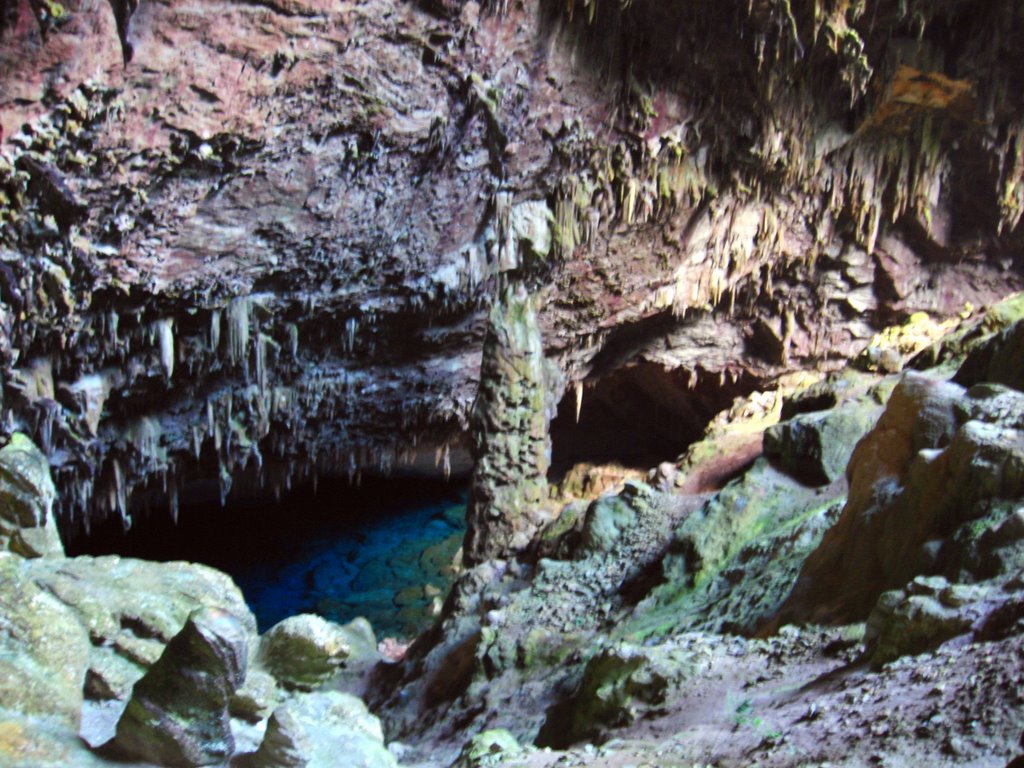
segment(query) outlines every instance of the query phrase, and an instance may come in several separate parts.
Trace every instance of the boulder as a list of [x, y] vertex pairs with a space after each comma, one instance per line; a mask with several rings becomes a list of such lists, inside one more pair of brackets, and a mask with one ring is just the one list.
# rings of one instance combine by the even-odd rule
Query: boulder
[[182, 629], [167, 646], [162, 656], [135, 685], [131, 698], [118, 723], [112, 747], [126, 756], [162, 765], [191, 766], [221, 764], [235, 751], [228, 712], [229, 700], [245, 678], [248, 653], [246, 628], [236, 617], [220, 610], [203, 608], [192, 613]]
[[27, 436], [16, 432], [0, 451], [0, 550], [8, 550], [25, 557], [63, 556], [64, 552], [52, 510], [57, 494], [51, 478], [48, 460]]
[[133, 685], [160, 655], [168, 641], [179, 631], [193, 611], [201, 607], [223, 610], [240, 620], [255, 649], [256, 622], [240, 591], [229, 576], [210, 567], [182, 562], [160, 563], [113, 556], [31, 560], [25, 562], [25, 570], [35, 583], [70, 609], [86, 629], [91, 640], [87, 696], [95, 698], [127, 699]]
[[943, 603], [940, 598], [940, 591], [949, 586], [941, 579], [942, 584], [932, 585], [932, 589], [911, 591], [896, 590], [883, 593], [868, 619], [865, 639], [872, 665], [878, 667], [905, 655], [917, 654], [932, 649], [947, 640], [969, 630], [972, 618], [961, 610]]
[[860, 440], [875, 424], [882, 408], [870, 400], [849, 402], [833, 410], [800, 415], [769, 428], [764, 434], [764, 454], [779, 464], [783, 469], [795, 477], [817, 485], [824, 485], [835, 481], [843, 476], [854, 448]]
[[83, 701], [82, 691], [90, 647], [88, 634], [73, 612], [49, 594], [37, 587], [25, 573], [25, 561], [11, 553], [0, 552], [0, 707], [29, 715], [49, 715], [77, 727]]
[[562, 749], [581, 741], [601, 741], [609, 729], [631, 725], [647, 711], [664, 704], [670, 691], [695, 670], [706, 652], [704, 648], [671, 644], [643, 647], [627, 643], [620, 643], [596, 653], [586, 665], [581, 683], [573, 696], [551, 709], [536, 741], [538, 746]]
[[69, 728], [62, 717], [43, 717], [0, 708], [0, 764], [6, 768], [112, 768], [109, 761], [92, 753], [75, 728]]
[[332, 677], [351, 659], [377, 658], [376, 644], [372, 631], [365, 619], [357, 619], [343, 627], [312, 614], [302, 614], [287, 618], [266, 632], [260, 642], [260, 659], [267, 669], [282, 686], [288, 689], [312, 690]]
[[609, 551], [621, 535], [624, 530], [636, 524], [637, 512], [627, 499], [618, 495], [600, 498], [591, 504], [587, 511], [582, 530], [582, 554], [589, 554]]
[[248, 672], [243, 686], [236, 691], [231, 699], [229, 709], [232, 716], [251, 722], [256, 723], [269, 716], [280, 697], [275, 679], [268, 672], [252, 667]]
[[353, 768], [397, 768], [397, 763], [385, 746], [380, 722], [360, 699], [348, 694], [332, 691], [298, 695], [276, 709], [269, 719], [263, 741], [256, 753], [241, 762], [247, 768], [332, 768], [341, 765]]

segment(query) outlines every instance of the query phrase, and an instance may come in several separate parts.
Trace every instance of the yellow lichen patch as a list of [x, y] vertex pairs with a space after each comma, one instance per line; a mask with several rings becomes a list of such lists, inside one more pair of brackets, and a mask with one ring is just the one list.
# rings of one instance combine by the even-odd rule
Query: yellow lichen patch
[[962, 321], [958, 316], [941, 322], [934, 321], [926, 312], [918, 312], [911, 315], [905, 324], [888, 327], [873, 337], [869, 346], [880, 351], [891, 350], [904, 357], [912, 355], [924, 349], [955, 328]]
[[551, 498], [561, 504], [565, 504], [575, 499], [592, 499], [608, 493], [619, 493], [627, 480], [644, 480], [644, 473], [612, 463], [599, 465], [583, 462], [575, 465], [567, 472], [559, 485], [551, 487]]

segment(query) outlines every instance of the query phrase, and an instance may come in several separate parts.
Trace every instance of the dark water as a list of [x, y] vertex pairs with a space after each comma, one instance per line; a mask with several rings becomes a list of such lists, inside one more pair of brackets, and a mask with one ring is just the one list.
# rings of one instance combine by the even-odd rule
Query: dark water
[[369, 479], [357, 490], [340, 481], [320, 482], [317, 492], [302, 487], [276, 503], [248, 503], [182, 508], [177, 526], [163, 512], [139, 519], [126, 536], [117, 522], [93, 531], [92, 535], [68, 543], [69, 554], [118, 554], [163, 561], [184, 560], [208, 564], [229, 573], [241, 588], [263, 631], [287, 616], [310, 611], [342, 624], [359, 615], [369, 619], [380, 636], [410, 637], [429, 626], [432, 609], [443, 599], [451, 580], [450, 564], [465, 532], [465, 493], [461, 487], [440, 483]]

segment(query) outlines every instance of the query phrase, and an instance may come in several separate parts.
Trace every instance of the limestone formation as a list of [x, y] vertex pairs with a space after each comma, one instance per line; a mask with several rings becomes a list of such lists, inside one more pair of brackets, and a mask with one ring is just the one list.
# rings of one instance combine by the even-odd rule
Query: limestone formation
[[700, 655], [688, 649], [670, 646], [643, 648], [623, 643], [597, 653], [588, 662], [578, 689], [573, 697], [551, 712], [538, 738], [540, 746], [562, 746], [584, 739], [600, 740], [605, 730], [633, 723], [647, 709], [663, 704], [671, 687], [680, 683], [693, 669]]
[[452, 768], [487, 768], [500, 765], [508, 759], [520, 756], [524, 751], [522, 747], [511, 733], [505, 729], [492, 729], [476, 735], [464, 747], [457, 761], [453, 764]]
[[872, 664], [880, 665], [909, 654], [916, 654], [929, 650], [944, 641], [966, 632], [981, 613], [962, 610], [965, 601], [963, 593], [983, 593], [983, 590], [951, 585], [940, 577], [918, 577], [903, 590], [896, 590], [882, 594], [868, 619], [865, 639], [870, 649]]
[[228, 613], [212, 609], [201, 609], [192, 613], [182, 629], [169, 643], [160, 658], [134, 686], [132, 696], [118, 723], [112, 746], [118, 752], [138, 760], [171, 766], [197, 766], [223, 764], [235, 750], [229, 719], [229, 700], [245, 679], [248, 658], [247, 635], [243, 624]]
[[[60, 510], [74, 528], [130, 515], [148, 503], [174, 514], [178, 500], [214, 483], [224, 496], [282, 489], [315, 475], [456, 469], [475, 395], [488, 306], [498, 302], [509, 270], [546, 292], [537, 314], [545, 351], [579, 393], [633, 364], [644, 364], [727, 399], [763, 388], [777, 375], [815, 365], [829, 371], [862, 351], [885, 326], [925, 311], [939, 324], [1020, 288], [1020, 109], [1004, 96], [1018, 87], [1018, 16], [1006, 0], [967, 16], [963, 1], [892, 4], [875, 14], [864, 3], [676, 4], [531, 0], [519, 5], [425, 0], [401, 6], [375, 0], [362, 13], [312, 0], [218, 6], [215, 26], [179, 4], [39, 2], [53, 23], [44, 28], [3, 15], [0, 181], [0, 286], [5, 423], [26, 431], [56, 466]], [[633, 411], [651, 414], [684, 400], [674, 388], [647, 387]]]
[[[0, 763], [26, 767], [105, 764], [109, 751], [85, 755], [79, 737], [130, 698], [112, 748], [142, 763], [394, 766], [378, 722], [360, 702], [338, 692], [375, 664], [369, 695], [414, 764], [647, 765], [994, 765], [1020, 761], [1024, 452], [1021, 297], [983, 315], [980, 310], [1024, 286], [1024, 7], [1019, 0], [414, 0], [199, 2], [4, 0], [0, 5], [0, 754]], [[437, 608], [433, 627], [382, 665], [369, 627], [293, 616], [256, 641], [256, 624], [231, 580], [199, 566], [63, 557], [60, 542], [113, 522], [126, 530], [195, 502], [275, 495], [321, 476], [468, 475], [474, 458], [465, 564], [447, 598], [426, 584], [398, 594], [395, 609]], [[566, 471], [561, 500], [551, 495], [547, 477]], [[554, 751], [515, 750], [540, 736]], [[798, 378], [822, 383], [789, 399]], [[878, 383], [848, 397], [841, 382]], [[449, 564], [450, 548], [424, 555]]]
[[250, 667], [246, 675], [244, 684], [232, 696], [230, 702], [230, 713], [232, 717], [237, 717], [252, 723], [259, 723], [269, 716], [281, 697], [276, 681], [272, 675], [258, 668]]
[[0, 452], [0, 548], [27, 557], [63, 556], [64, 550], [57, 528], [54, 508], [57, 494], [50, 475], [50, 468], [46, 458], [25, 434], [16, 431]]
[[481, 369], [480, 387], [474, 408], [473, 427], [475, 465], [467, 513], [468, 526], [463, 551], [463, 561], [471, 565], [493, 557], [507, 556], [525, 548], [541, 519], [542, 508], [547, 495], [547, 476], [551, 449], [548, 427], [551, 416], [549, 400], [552, 384], [545, 363], [542, 341], [537, 320], [539, 298], [530, 295], [522, 283], [513, 280], [503, 291], [491, 310]]
[[1005, 385], [1024, 391], [1024, 321], [1021, 321], [994, 336], [969, 354], [954, 378], [956, 382], [969, 386], [976, 383], [985, 382]]
[[980, 387], [966, 392], [956, 385], [909, 374], [898, 384], [877, 426], [856, 446], [847, 471], [850, 482], [849, 499], [837, 523], [827, 532], [818, 550], [808, 557], [791, 597], [780, 613], [780, 620], [848, 620], [866, 617], [881, 591], [901, 587], [917, 574], [933, 573], [946, 563], [951, 568], [970, 539], [966, 531], [1001, 525], [1010, 505], [1024, 493], [1024, 438], [1016, 406], [1022, 402], [1018, 394], [1000, 388]]
[[193, 611], [201, 607], [225, 611], [238, 619], [255, 644], [256, 622], [239, 589], [227, 575], [206, 566], [181, 562], [157, 563], [113, 556], [31, 560], [25, 564], [27, 575], [34, 583], [69, 609], [87, 631], [90, 639], [86, 693], [93, 698], [126, 700], [133, 685], [162, 653], [166, 645], [178, 632]]
[[766, 455], [776, 459], [786, 471], [802, 479], [821, 485], [828, 484], [843, 476], [854, 448], [861, 437], [873, 427], [881, 411], [876, 402], [865, 402], [860, 408], [847, 407], [830, 412], [800, 415], [770, 428], [765, 432], [764, 451]]

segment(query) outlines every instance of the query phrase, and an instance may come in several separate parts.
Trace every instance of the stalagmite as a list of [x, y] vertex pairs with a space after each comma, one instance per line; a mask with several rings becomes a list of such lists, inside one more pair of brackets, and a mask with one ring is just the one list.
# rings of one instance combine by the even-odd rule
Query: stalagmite
[[536, 524], [534, 517], [547, 497], [547, 472], [550, 461], [548, 386], [542, 340], [537, 319], [539, 297], [530, 294], [522, 283], [512, 279], [498, 297], [490, 313], [481, 369], [480, 386], [472, 418], [475, 466], [467, 510], [467, 531], [463, 549], [464, 561], [470, 565], [495, 557], [504, 557], [525, 547]]

